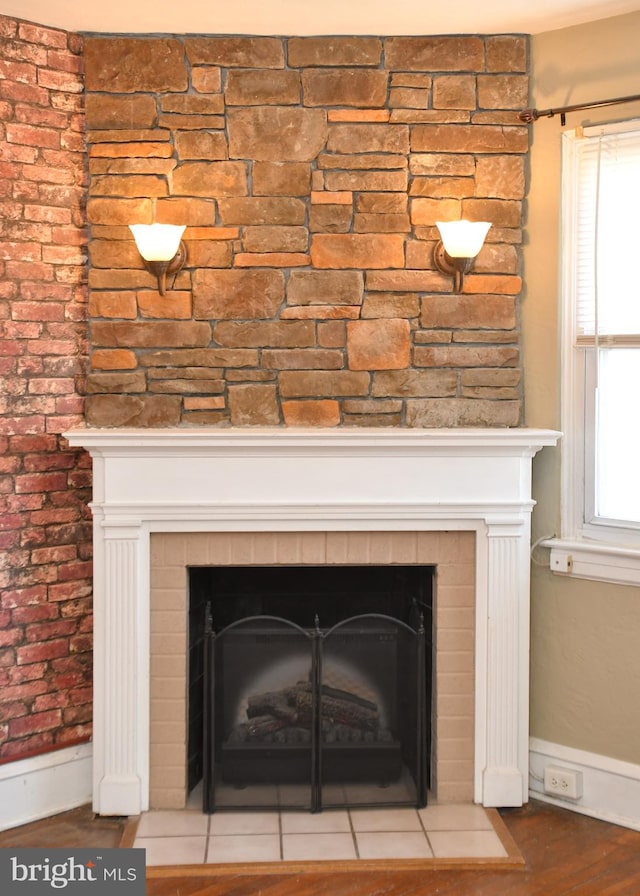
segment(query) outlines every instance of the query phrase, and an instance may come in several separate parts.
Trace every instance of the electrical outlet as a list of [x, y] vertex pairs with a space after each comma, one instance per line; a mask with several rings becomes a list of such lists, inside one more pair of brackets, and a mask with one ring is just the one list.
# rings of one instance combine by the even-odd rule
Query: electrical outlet
[[552, 549], [550, 557], [550, 568], [553, 572], [566, 574], [571, 573], [573, 566], [573, 560], [571, 555], [563, 551], [553, 550]]
[[582, 773], [575, 770], [554, 766], [546, 766], [544, 773], [544, 789], [546, 793], [562, 798], [577, 800], [582, 797]]

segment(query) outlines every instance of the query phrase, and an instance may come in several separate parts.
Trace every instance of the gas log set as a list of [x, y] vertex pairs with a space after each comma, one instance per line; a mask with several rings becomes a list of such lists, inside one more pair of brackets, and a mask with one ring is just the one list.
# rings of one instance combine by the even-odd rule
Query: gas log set
[[[311, 742], [313, 718], [313, 696], [311, 683], [302, 681], [292, 686], [273, 692], [267, 692], [248, 697], [247, 722], [239, 725], [231, 733], [228, 743], [255, 742], [281, 744], [307, 744]], [[381, 727], [378, 707], [376, 703], [349, 692], [323, 685], [321, 689], [320, 702], [321, 717], [320, 734], [323, 743], [360, 743], [389, 742], [393, 739], [390, 730]]]

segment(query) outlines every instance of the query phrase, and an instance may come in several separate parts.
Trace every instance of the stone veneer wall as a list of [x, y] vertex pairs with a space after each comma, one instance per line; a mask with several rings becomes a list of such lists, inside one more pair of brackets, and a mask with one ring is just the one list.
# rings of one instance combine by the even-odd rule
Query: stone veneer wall
[[[518, 316], [519, 274], [528, 132], [516, 115], [528, 103], [528, 42], [522, 35], [419, 37], [87, 37], [86, 42], [86, 102], [90, 163], [90, 271], [91, 363], [85, 419], [92, 426], [257, 425], [516, 426], [522, 423]], [[493, 222], [486, 244], [460, 295], [452, 295], [451, 280], [434, 270], [435, 221], [461, 217]], [[187, 266], [163, 298], [142, 263], [126, 225], [156, 221], [186, 224]]]
[[150, 805], [156, 809], [184, 808], [187, 795], [187, 729], [188, 597], [187, 567], [208, 565], [339, 564], [394, 563], [436, 565], [434, 596], [434, 659], [432, 729], [431, 790], [440, 802], [471, 802], [474, 794], [475, 604], [475, 532], [407, 532], [152, 533], [151, 539]]

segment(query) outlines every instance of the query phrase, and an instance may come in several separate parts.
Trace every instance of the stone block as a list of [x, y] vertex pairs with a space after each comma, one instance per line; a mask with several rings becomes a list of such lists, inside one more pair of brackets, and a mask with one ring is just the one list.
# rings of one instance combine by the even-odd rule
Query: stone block
[[328, 131], [327, 148], [330, 152], [347, 153], [361, 153], [376, 152], [405, 154], [409, 152], [409, 128], [405, 125], [363, 124], [331, 124]]
[[282, 272], [275, 270], [200, 270], [193, 273], [193, 287], [194, 319], [199, 320], [222, 319], [234, 319], [243, 320], [274, 317], [284, 298], [284, 278]]
[[265, 368], [277, 370], [314, 369], [341, 369], [345, 366], [342, 351], [326, 349], [306, 348], [308, 349], [265, 349], [262, 353], [262, 363]]
[[220, 92], [222, 88], [222, 74], [219, 66], [192, 66], [191, 76], [192, 86], [196, 91], [204, 93], [211, 93]]
[[363, 274], [358, 271], [291, 271], [287, 286], [287, 303], [292, 304], [308, 305], [313, 304], [339, 304], [352, 305], [361, 303], [364, 290], [364, 281]]
[[311, 182], [311, 165], [306, 162], [282, 162], [254, 161], [252, 167], [252, 196], [288, 196], [293, 197], [309, 195]]
[[260, 225], [245, 227], [243, 235], [243, 247], [246, 252], [254, 253], [267, 252], [304, 252], [308, 247], [309, 234], [306, 228], [302, 227]]
[[252, 197], [229, 199], [220, 199], [218, 203], [220, 219], [224, 225], [304, 225], [306, 220], [306, 207], [303, 201], [297, 198], [289, 197]]
[[415, 71], [424, 72], [457, 72], [482, 71], [484, 67], [484, 44], [481, 38], [473, 36], [454, 36], [408, 37], [403, 36], [386, 38], [384, 42], [385, 48], [385, 64], [389, 70], [407, 72]]
[[269, 321], [259, 322], [223, 321], [214, 327], [214, 338], [217, 343], [223, 346], [234, 347], [248, 347], [263, 348], [267, 347], [284, 348], [297, 348], [312, 347], [315, 343], [314, 323], [303, 321]]
[[402, 268], [404, 264], [404, 239], [402, 235], [393, 234], [314, 234], [312, 238], [311, 251], [312, 265], [317, 268], [345, 268], [366, 269]]
[[230, 68], [284, 68], [284, 55], [282, 41], [278, 38], [255, 36], [225, 37], [187, 37], [183, 43], [189, 62], [192, 66], [203, 65]]
[[363, 169], [376, 169], [380, 170], [394, 168], [407, 169], [407, 160], [405, 155], [399, 154], [373, 153], [351, 154], [329, 153], [321, 153], [317, 160], [318, 167], [325, 170], [340, 169], [358, 170]]
[[476, 77], [472, 75], [446, 75], [435, 77], [433, 83], [433, 107], [437, 109], [456, 109], [475, 110], [477, 105], [476, 98]]
[[347, 345], [348, 365], [351, 370], [369, 370], [400, 369], [409, 367], [411, 346], [410, 339], [410, 325], [406, 319], [394, 319], [388, 318], [380, 320], [361, 320], [349, 322], [347, 326]]
[[171, 191], [173, 195], [212, 197], [226, 197], [246, 196], [248, 192], [247, 168], [245, 163], [234, 161], [187, 161], [178, 166], [174, 171], [171, 178]]
[[[524, 198], [526, 185], [525, 180], [524, 157], [508, 155], [509, 156], [491, 156], [479, 157], [476, 164], [475, 193], [477, 197], [491, 197], [520, 200]], [[508, 226], [519, 226], [519, 224], [509, 224]]]
[[136, 128], [151, 128], [157, 124], [157, 113], [156, 104], [152, 96], [136, 95], [115, 96], [89, 93], [85, 99], [86, 123], [88, 129], [120, 129], [125, 123], [127, 129]]
[[91, 340], [94, 346], [140, 348], [159, 346], [186, 347], [205, 346], [209, 344], [211, 337], [211, 329], [208, 323], [203, 323], [192, 321], [186, 322], [144, 321], [146, 322], [94, 321], [91, 327]]
[[324, 68], [320, 69], [305, 69], [302, 74], [303, 102], [305, 106], [351, 106], [368, 108], [385, 106], [387, 96], [387, 83], [388, 77], [386, 71], [349, 68], [332, 69]]
[[301, 82], [299, 73], [288, 70], [259, 70], [251, 69], [243, 70], [233, 69], [228, 72], [225, 94], [225, 101], [228, 106], [285, 105], [298, 105], [300, 101]]
[[282, 401], [282, 409], [285, 425], [290, 426], [315, 426], [330, 427], [337, 426], [341, 423], [339, 402], [331, 399], [314, 400]]
[[412, 175], [447, 176], [473, 176], [476, 168], [476, 160], [472, 154], [447, 154], [435, 152], [433, 153], [412, 153], [409, 162], [409, 170]]
[[127, 349], [117, 349], [113, 350], [103, 349], [97, 349], [91, 353], [90, 361], [92, 370], [118, 370], [134, 369], [137, 365], [137, 360], [134, 352]]
[[356, 214], [354, 218], [354, 232], [359, 233], [408, 233], [411, 229], [410, 221], [408, 214]]
[[289, 65], [293, 67], [324, 66], [376, 66], [380, 64], [382, 49], [382, 42], [379, 38], [354, 36], [309, 37], [292, 37], [287, 40], [287, 52]]
[[421, 326], [432, 328], [490, 328], [513, 329], [516, 325], [516, 313], [515, 300], [512, 296], [478, 295], [469, 296], [463, 295], [452, 295], [444, 296], [430, 295], [422, 298]]
[[325, 186], [328, 191], [375, 191], [406, 192], [408, 178], [406, 170], [392, 170], [390, 171], [326, 171], [325, 176]]
[[346, 233], [350, 230], [352, 221], [352, 207], [344, 205], [316, 205], [311, 206], [309, 217], [309, 227], [311, 232], [328, 233]]
[[514, 347], [480, 347], [472, 345], [470, 346], [440, 346], [434, 347], [416, 346], [414, 350], [414, 364], [418, 367], [441, 368], [516, 367], [519, 362], [519, 350]]
[[486, 37], [486, 66], [488, 71], [495, 72], [526, 72], [528, 64], [528, 56], [529, 40], [526, 36], [503, 35], [491, 35]]
[[509, 128], [489, 125], [439, 124], [424, 124], [413, 127], [411, 138], [411, 150], [417, 152], [426, 152], [435, 147], [439, 152], [464, 153], [527, 153], [529, 138], [529, 130], [519, 126]]
[[153, 93], [184, 92], [189, 85], [182, 41], [167, 37], [150, 38], [110, 37], [86, 37], [84, 42], [85, 88], [86, 92], [95, 92], [121, 94], [126, 93]]
[[408, 426], [437, 428], [444, 427], [514, 427], [520, 424], [521, 405], [519, 401], [491, 401], [479, 399], [459, 398], [409, 399], [406, 404], [406, 421]]
[[102, 393], [140, 393], [146, 391], [146, 378], [144, 372], [139, 370], [124, 371], [120, 370], [115, 372], [93, 372], [88, 375], [86, 381], [86, 395]]
[[325, 145], [327, 134], [326, 112], [321, 109], [308, 109], [277, 106], [261, 106], [253, 108], [228, 109], [229, 154], [231, 158], [271, 161], [312, 161]]
[[99, 394], [87, 396], [85, 404], [85, 418], [88, 426], [101, 427], [165, 427], [176, 426], [180, 423], [181, 400], [180, 396], [158, 395], [116, 395]]
[[519, 110], [527, 107], [529, 100], [529, 78], [523, 74], [515, 74], [507, 75], [491, 74], [491, 75], [478, 75], [478, 104], [480, 108], [489, 109], [510, 109]]
[[423, 371], [415, 369], [377, 372], [373, 375], [371, 394], [375, 397], [381, 397], [392, 396], [404, 398], [413, 397], [448, 397], [455, 396], [457, 392], [458, 376], [457, 372], [445, 370]]
[[200, 131], [189, 132], [179, 131], [175, 135], [175, 145], [179, 159], [184, 160], [196, 159], [207, 160], [226, 160], [228, 156], [228, 148], [225, 134], [220, 132]]
[[309, 255], [302, 253], [287, 252], [257, 253], [255, 254], [238, 252], [235, 257], [235, 268], [252, 267], [290, 268], [294, 267], [309, 266]]
[[270, 426], [280, 424], [280, 416], [275, 385], [265, 384], [241, 384], [229, 386], [228, 401], [231, 424], [235, 426], [262, 425]]
[[283, 398], [306, 398], [321, 397], [334, 398], [344, 396], [365, 396], [368, 392], [370, 380], [370, 376], [368, 372], [350, 371], [283, 371], [278, 377], [280, 393]]

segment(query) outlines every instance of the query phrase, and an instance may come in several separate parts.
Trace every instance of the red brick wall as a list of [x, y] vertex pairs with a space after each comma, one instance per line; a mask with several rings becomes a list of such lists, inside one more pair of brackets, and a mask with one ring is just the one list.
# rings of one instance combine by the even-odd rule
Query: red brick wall
[[82, 62], [82, 42], [77, 36], [0, 16], [0, 627], [0, 760], [13, 759], [89, 737], [91, 712], [91, 534], [86, 503], [90, 494], [90, 469], [85, 454], [70, 450], [60, 434], [83, 420], [83, 386], [86, 362], [86, 237], [84, 221], [86, 190]]
[[[520, 256], [528, 131], [516, 115], [528, 102], [527, 39], [519, 35], [414, 38], [98, 37], [86, 40], [87, 117], [91, 175], [88, 217], [91, 228], [91, 372], [88, 380], [87, 421], [94, 426], [250, 425], [515, 426], [522, 424], [518, 311]], [[434, 269], [435, 221], [461, 217], [492, 221], [487, 242], [461, 296], [451, 296], [451, 281]], [[145, 271], [126, 224], [155, 221], [187, 224], [188, 264], [166, 296], [159, 297], [153, 278]]]

